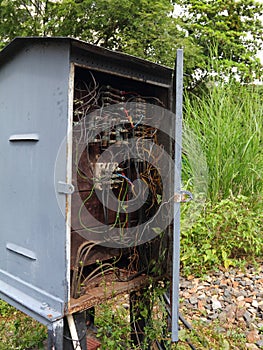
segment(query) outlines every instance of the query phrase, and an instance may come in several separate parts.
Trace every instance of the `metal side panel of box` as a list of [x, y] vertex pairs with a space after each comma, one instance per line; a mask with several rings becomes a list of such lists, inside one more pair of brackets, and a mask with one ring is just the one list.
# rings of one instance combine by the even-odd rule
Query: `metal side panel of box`
[[[70, 69], [69, 56], [69, 45], [66, 41], [58, 42], [46, 42], [36, 41], [29, 45], [25, 45], [0, 64], [0, 162], [1, 166], [0, 179], [1, 194], [0, 203], [0, 297], [20, 308], [30, 310], [34, 313], [42, 313], [38, 310], [43, 303], [53, 309], [56, 318], [64, 313], [64, 307], [67, 300], [68, 287], [68, 255], [65, 217], [58, 206], [54, 181], [54, 171], [57, 153], [63, 138], [67, 135]], [[66, 174], [66, 148], [62, 152], [65, 157], [60, 159], [58, 172], [62, 183], [67, 181]], [[66, 194], [60, 193], [60, 203], [66, 208]]]

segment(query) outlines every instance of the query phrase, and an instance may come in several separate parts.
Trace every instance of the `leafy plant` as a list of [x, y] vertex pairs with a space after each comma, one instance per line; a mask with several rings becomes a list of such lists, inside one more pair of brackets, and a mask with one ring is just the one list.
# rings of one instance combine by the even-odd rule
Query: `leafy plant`
[[[98, 329], [97, 337], [102, 341], [101, 350], [126, 349], [135, 349], [139, 350], [148, 349], [150, 344], [153, 344], [157, 340], [161, 341], [164, 337], [167, 338], [167, 312], [163, 295], [164, 291], [168, 287], [161, 283], [154, 287], [152, 286], [142, 292], [138, 298], [136, 297], [133, 307], [134, 322], [137, 323], [144, 319], [145, 325], [143, 329], [143, 341], [141, 338], [139, 346], [135, 345], [131, 338], [132, 329], [131, 324], [129, 304], [129, 298], [127, 295], [125, 298], [117, 297], [96, 307], [95, 319], [95, 323]], [[142, 330], [138, 330], [139, 333], [137, 334], [138, 340], [141, 335]]]
[[16, 309], [4, 302], [5, 301], [0, 300], [0, 350], [12, 349], [17, 350], [23, 350], [29, 348], [36, 347], [39, 349], [43, 349], [43, 341], [46, 339], [47, 335], [46, 327], [45, 327]]
[[100, 339], [102, 343], [101, 350], [110, 350], [112, 349], [121, 350], [125, 348], [131, 348], [130, 332], [129, 315], [129, 311], [122, 304], [116, 305], [116, 299], [113, 299], [103, 304], [99, 305], [96, 309], [96, 326], [98, 327], [98, 331], [97, 335]]
[[188, 330], [184, 328], [179, 332], [180, 341], [171, 348], [173, 349], [180, 350], [184, 350], [189, 349], [189, 341], [197, 349], [230, 350], [228, 349], [239, 350], [243, 350], [247, 349], [246, 342], [246, 337], [244, 331], [240, 325], [235, 325], [233, 329], [230, 329], [226, 332], [222, 332], [222, 326], [217, 320], [210, 323], [207, 323], [200, 320], [195, 320], [192, 322], [193, 330]]
[[235, 197], [232, 195], [227, 198], [220, 201], [218, 203], [208, 202], [205, 207], [201, 215], [193, 225], [187, 230], [182, 232], [182, 255], [181, 259], [183, 268], [183, 273], [187, 274], [191, 272], [199, 275], [209, 270], [222, 265], [227, 268], [231, 265], [236, 265], [245, 258], [246, 263], [255, 259], [263, 256], [262, 246], [263, 246], [262, 226], [263, 220], [263, 205], [262, 198], [258, 197], [252, 201], [249, 197], [238, 195]]

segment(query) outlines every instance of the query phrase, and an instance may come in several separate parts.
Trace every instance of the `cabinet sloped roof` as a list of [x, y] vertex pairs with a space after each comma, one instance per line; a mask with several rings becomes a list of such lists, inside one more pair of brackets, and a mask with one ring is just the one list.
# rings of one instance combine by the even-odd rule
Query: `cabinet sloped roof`
[[79, 53], [85, 54], [90, 54], [94, 56], [101, 57], [110, 61], [118, 62], [122, 65], [132, 66], [136, 69], [152, 76], [159, 77], [165, 84], [169, 85], [171, 82], [173, 70], [169, 68], [143, 59], [123, 53], [117, 52], [79, 40], [68, 37], [18, 37], [13, 40], [5, 47], [0, 52], [0, 67], [7, 62], [19, 52], [25, 48], [35, 44], [40, 44], [47, 45], [51, 44], [68, 45], [71, 51], [71, 56], [75, 56]]

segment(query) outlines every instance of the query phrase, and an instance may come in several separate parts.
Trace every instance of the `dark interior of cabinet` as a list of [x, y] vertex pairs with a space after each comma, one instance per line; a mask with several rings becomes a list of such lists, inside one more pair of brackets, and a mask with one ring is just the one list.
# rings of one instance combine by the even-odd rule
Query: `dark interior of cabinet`
[[[127, 228], [136, 227], [151, 219], [158, 209], [163, 184], [158, 170], [151, 166], [147, 160], [134, 158], [129, 158], [117, 161], [111, 159], [109, 151], [108, 159], [104, 157], [104, 163], [100, 161], [101, 156], [112, 147], [118, 150], [119, 145], [127, 143], [132, 139], [149, 140], [167, 149], [171, 146], [166, 136], [156, 128], [144, 123], [145, 104], [168, 108], [169, 100], [169, 89], [154, 84], [135, 80], [131, 78], [75, 66], [73, 114], [73, 130], [72, 181], [75, 188], [71, 201], [71, 292], [72, 300], [81, 300], [82, 306], [91, 307], [100, 300], [98, 288], [102, 288], [102, 283], [107, 284], [110, 296], [113, 288], [116, 293], [138, 288], [147, 281], [147, 276], [159, 276], [165, 274], [164, 261], [160, 262], [159, 271], [157, 267], [158, 257], [162, 255], [168, 244], [165, 235], [158, 236], [150, 241], [142, 244], [133, 244], [115, 245], [111, 236], [112, 228], [120, 233]], [[134, 194], [133, 181], [140, 177], [150, 189], [147, 199], [141, 207], [128, 213], [120, 209], [123, 203], [129, 203]], [[110, 203], [109, 190], [117, 198], [117, 202]], [[134, 107], [132, 113], [129, 109], [130, 104]], [[75, 310], [81, 307], [75, 306]]]

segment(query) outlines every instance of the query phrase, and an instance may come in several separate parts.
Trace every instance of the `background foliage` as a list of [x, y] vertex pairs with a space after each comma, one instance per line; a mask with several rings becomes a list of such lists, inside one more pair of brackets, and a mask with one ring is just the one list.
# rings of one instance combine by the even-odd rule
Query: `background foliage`
[[256, 78], [260, 78], [262, 72], [260, 62], [256, 55], [258, 50], [262, 49], [262, 22], [260, 18], [262, 14], [262, 3], [251, 0], [213, 0], [209, 1], [203, 0], [183, 0], [179, 2], [184, 8], [182, 19], [189, 36], [201, 49], [200, 57], [202, 57], [203, 66], [199, 65], [195, 67], [201, 69], [200, 74], [204, 80], [209, 75], [209, 71], [206, 69], [210, 62], [210, 56], [211, 48], [216, 47], [216, 54], [213, 58], [217, 58], [217, 72], [221, 71], [226, 75], [235, 76], [237, 71], [242, 80], [248, 82]]
[[[227, 268], [231, 265], [238, 265], [262, 259], [263, 255], [263, 156], [262, 148], [263, 140], [263, 122], [262, 87], [252, 85], [246, 86], [236, 82], [223, 83], [214, 79], [210, 83], [209, 88], [201, 97], [189, 94], [185, 95], [185, 125], [192, 130], [206, 159], [208, 171], [208, 183], [207, 200], [200, 214], [191, 226], [183, 225], [182, 236], [182, 262], [184, 274], [193, 273], [202, 274], [206, 271], [221, 266]], [[184, 171], [183, 176], [190, 189], [193, 187], [189, 162], [184, 161]], [[183, 208], [183, 221], [188, 222], [187, 208]], [[184, 158], [188, 159], [190, 157], [185, 153]]]
[[232, 81], [227, 83], [218, 82], [215, 79], [210, 81], [209, 89], [200, 97], [192, 94], [186, 94], [184, 101], [184, 108], [185, 126], [194, 131], [196, 139], [198, 140], [205, 155], [208, 168], [208, 197], [213, 202], [228, 197], [230, 189], [235, 197], [241, 193], [249, 197], [263, 192], [263, 179], [262, 175], [263, 163], [262, 147], [263, 139], [263, 125], [262, 121], [263, 113], [262, 94], [259, 86], [245, 86]]
[[211, 72], [208, 68], [208, 53], [211, 47], [218, 47], [217, 57], [222, 71], [228, 69], [228, 73], [235, 76], [237, 72], [240, 79], [248, 82], [261, 75], [262, 67], [256, 55], [257, 51], [262, 47], [263, 27], [259, 18], [263, 13], [263, 5], [253, 0], [160, 0], [156, 1], [144, 0], [63, 0], [59, 1], [51, 0], [0, 0], [0, 42], [2, 47], [16, 36], [37, 36], [41, 35], [70, 36], [112, 49], [124, 52], [173, 67], [177, 48], [183, 47], [185, 54], [185, 70], [188, 77], [187, 85], [192, 89], [206, 79]]

